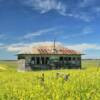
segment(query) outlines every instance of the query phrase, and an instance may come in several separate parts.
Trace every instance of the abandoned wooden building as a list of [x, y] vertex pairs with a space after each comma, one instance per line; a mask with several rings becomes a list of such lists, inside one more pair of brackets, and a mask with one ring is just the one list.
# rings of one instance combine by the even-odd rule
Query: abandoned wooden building
[[44, 43], [44, 45], [34, 46], [31, 51], [28, 51], [28, 50], [25, 52], [18, 54], [19, 69], [22, 70], [29, 70], [44, 69], [53, 69], [68, 68], [81, 68], [81, 53], [78, 52], [74, 50], [69, 49], [61, 45], [54, 44], [50, 45], [47, 45], [47, 47]]

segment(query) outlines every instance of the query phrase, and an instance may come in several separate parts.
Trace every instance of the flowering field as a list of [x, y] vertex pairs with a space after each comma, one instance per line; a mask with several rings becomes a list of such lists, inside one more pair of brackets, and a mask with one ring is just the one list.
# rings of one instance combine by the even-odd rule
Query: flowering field
[[[99, 66], [97, 62], [98, 61], [85, 61], [81, 64], [83, 64], [84, 69], [80, 70], [76, 69], [70, 70], [58, 70], [46, 71], [28, 72], [18, 73], [20, 72], [15, 71], [15, 68], [12, 68], [12, 71], [9, 67], [13, 64], [15, 64], [16, 63], [12, 63], [10, 64], [8, 63], [2, 63], [1, 61], [0, 68], [1, 66], [0, 75], [0, 100], [100, 100], [100, 73]], [[65, 78], [64, 76], [69, 74], [69, 77]], [[57, 73], [61, 74], [57, 76]], [[8, 64], [8, 68], [7, 65], [7, 64]], [[1, 68], [3, 67], [4, 69]], [[43, 75], [44, 72], [44, 77]]]

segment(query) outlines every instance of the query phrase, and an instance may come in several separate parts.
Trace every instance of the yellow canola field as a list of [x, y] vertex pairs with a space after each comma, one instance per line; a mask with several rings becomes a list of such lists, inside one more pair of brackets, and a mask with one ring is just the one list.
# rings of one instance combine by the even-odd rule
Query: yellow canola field
[[[100, 73], [99, 68], [97, 71], [97, 68], [90, 68], [92, 69], [87, 69], [77, 70], [79, 69], [73, 70], [60, 70], [44, 71], [26, 72], [22, 73], [18, 72], [12, 72], [8, 71], [0, 72], [0, 100], [100, 100]], [[67, 81], [62, 77], [58, 77], [57, 79], [56, 74], [57, 72], [65, 74], [70, 74], [70, 75]], [[42, 80], [42, 73], [44, 73], [44, 80]]]
[[0, 65], [0, 70], [7, 70], [7, 67], [9, 66], [1, 64]]

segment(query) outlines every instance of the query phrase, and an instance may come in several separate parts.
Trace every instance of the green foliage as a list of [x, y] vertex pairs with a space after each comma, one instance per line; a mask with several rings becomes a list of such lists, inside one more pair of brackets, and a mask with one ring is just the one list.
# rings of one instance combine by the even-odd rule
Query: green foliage
[[[11, 68], [9, 71], [9, 65], [11, 64], [5, 63], [6, 66], [8, 64], [8, 71], [2, 70], [4, 71], [0, 72], [0, 100], [100, 100], [100, 72], [99, 68], [97, 71], [96, 63], [97, 64], [94, 60], [93, 64], [91, 61], [87, 61], [89, 62], [82, 62], [83, 65], [85, 69], [80, 70], [80, 69], [61, 70], [42, 71], [28, 72], [22, 72], [22, 73], [15, 71], [11, 71]], [[57, 72], [65, 74], [70, 74], [70, 75], [67, 81], [62, 78], [63, 77], [56, 78], [56, 74]], [[44, 78], [42, 81], [42, 73], [44, 73]], [[91, 65], [91, 66], [88, 66], [88, 69], [86, 64]], [[15, 70], [16, 66], [14, 68], [10, 67]], [[92, 63], [92, 65], [90, 64]]]

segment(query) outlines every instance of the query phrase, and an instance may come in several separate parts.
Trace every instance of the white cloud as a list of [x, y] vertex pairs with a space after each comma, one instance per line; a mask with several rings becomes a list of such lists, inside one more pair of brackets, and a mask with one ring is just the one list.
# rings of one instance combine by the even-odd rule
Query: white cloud
[[31, 33], [29, 33], [23, 36], [22, 38], [24, 39], [28, 39], [33, 37], [40, 36], [47, 33], [52, 31], [56, 29], [54, 28], [47, 28], [49, 29], [44, 29]]
[[[65, 4], [62, 2], [58, 0], [28, 0], [23, 3], [28, 4], [26, 5], [30, 6], [34, 9], [40, 11], [41, 14], [44, 14], [52, 10], [54, 10], [58, 12], [60, 14], [64, 16], [66, 16], [73, 17], [78, 19], [78, 18], [85, 21], [89, 22], [90, 21], [92, 17], [87, 16], [86, 14], [81, 11], [82, 12], [76, 11], [75, 10], [75, 9], [68, 7], [70, 5]], [[72, 12], [68, 13], [70, 11], [66, 11], [69, 9], [73, 9]], [[78, 5], [77, 8], [79, 7]], [[77, 13], [74, 13], [75, 12]]]
[[63, 38], [65, 39], [78, 37], [86, 36], [92, 34], [93, 34], [93, 29], [89, 27], [86, 27], [82, 29], [80, 33], [76, 33], [75, 35], [75, 33], [71, 35], [64, 36]]
[[34, 33], [29, 33], [23, 36], [23, 39], [26, 39], [38, 36], [42, 35], [41, 34], [40, 32], [36, 32]]
[[[26, 5], [27, 5], [33, 9], [33, 10], [37, 10], [38, 11], [42, 14], [44, 14], [48, 12], [53, 10], [56, 11], [61, 15], [65, 16], [65, 17], [67, 16], [72, 17], [78, 19], [80, 19], [84, 21], [89, 22], [95, 18], [93, 11], [93, 9], [96, 8], [96, 9], [95, 12], [96, 13], [100, 12], [97, 10], [100, 10], [95, 7], [97, 7], [96, 5], [97, 3], [99, 4], [99, 1], [97, 0], [76, 0], [76, 2], [72, 2], [74, 1], [72, 0], [67, 1], [53, 0], [22, 0], [22, 2]], [[99, 9], [100, 6], [98, 6]], [[74, 5], [72, 4], [74, 3]], [[69, 3], [70, 2], [72, 3]]]
[[[23, 43], [19, 43], [8, 45], [3, 45], [1, 42], [0, 46], [1, 44], [0, 49], [2, 49], [2, 48], [8, 51], [8, 52], [19, 53], [27, 52], [25, 53], [30, 52], [31, 53], [33, 49], [34, 46], [34, 48], [41, 45], [53, 45], [53, 42], [51, 41], [44, 41], [46, 42], [41, 42], [27, 43], [28, 44]], [[99, 56], [99, 52], [97, 56], [97, 54], [95, 51], [92, 55], [91, 51], [89, 54], [89, 50], [96, 50], [100, 51], [100, 45], [98, 44], [92, 44], [86, 43], [82, 43], [80, 44], [75, 44], [69, 45], [67, 44], [63, 45], [67, 48], [79, 51], [83, 54], [87, 54], [82, 57], [85, 58], [98, 58], [96, 57], [100, 58]], [[58, 45], [62, 45], [62, 43], [61, 42], [57, 42]]]
[[100, 14], [100, 6], [96, 7], [94, 7], [93, 10], [95, 12], [98, 14]]
[[87, 13], [80, 11], [82, 10], [78, 11], [77, 12], [76, 10], [74, 14], [74, 9], [73, 12], [68, 13], [68, 15], [66, 12], [66, 16], [72, 17], [78, 19], [80, 19], [86, 22], [90, 22], [93, 18], [93, 16], [90, 16], [86, 14]]
[[80, 33], [76, 34], [73, 34], [68, 36], [64, 36], [63, 39], [67, 39], [72, 38], [85, 36], [90, 34], [92, 33]]
[[23, 49], [27, 47], [27, 49], [29, 45], [27, 44], [21, 43], [18, 43], [14, 44], [7, 45], [4, 47], [8, 50], [6, 51], [17, 52], [24, 50]]
[[4, 40], [8, 39], [8, 36], [5, 34], [0, 34], [0, 40]]
[[5, 44], [1, 43], [0, 44], [0, 49], [5, 49]]
[[[46, 41], [44, 42], [40, 42], [28, 43], [24, 44], [26, 43], [20, 43], [12, 44], [8, 46], [6, 46], [7, 51], [14, 52], [27, 52], [27, 51], [31, 52], [33, 47], [38, 47], [36, 46], [44, 45], [48, 46], [49, 45], [53, 45], [53, 42], [51, 41]], [[58, 41], [57, 44], [61, 45], [60, 41], [59, 43]]]
[[[20, 53], [27, 52], [25, 53], [30, 52], [31, 53], [33, 49], [33, 47], [36, 48], [38, 46], [44, 45], [48, 46], [49, 45], [53, 45], [53, 42], [51, 41], [47, 41], [43, 42], [40, 42], [26, 43], [27, 44], [23, 43], [19, 43], [8, 45], [3, 45], [1, 42], [0, 46], [1, 44], [0, 49], [4, 48], [2, 49], [4, 49], [8, 51], [9, 52]], [[99, 50], [100, 52], [100, 45], [98, 44], [92, 44], [86, 43], [83, 43], [79, 44], [69, 44], [71, 45], [67, 44], [63, 45], [67, 48], [79, 51], [84, 54], [86, 54], [86, 55], [82, 57], [87, 58], [89, 58], [90, 56], [90, 58], [94, 56], [95, 59], [98, 55], [95, 55], [95, 52], [93, 55], [92, 53], [88, 53], [89, 50]], [[58, 42], [55, 44], [62, 45], [62, 43], [60, 42]]]
[[66, 47], [76, 50], [82, 51], [91, 50], [100, 50], [100, 45], [94, 44], [83, 43], [81, 44], [70, 45], [66, 45]]
[[3, 45], [3, 43], [0, 43], [0, 47], [4, 46]]
[[82, 0], [79, 5], [81, 6], [79, 7], [84, 7], [93, 6], [95, 4], [96, 0]]
[[85, 34], [92, 34], [94, 30], [91, 28], [87, 26], [88, 27], [83, 28], [82, 33]]
[[40, 11], [40, 13], [44, 14], [45, 13], [51, 10], [54, 10], [58, 12], [63, 15], [65, 14], [66, 10], [66, 6], [61, 2], [57, 0], [26, 0], [28, 1], [24, 0], [24, 3], [30, 6], [34, 9]]
[[100, 56], [98, 52], [98, 56], [96, 52], [92, 53], [90, 52], [89, 54], [89, 50], [99, 50], [100, 52], [100, 45], [96, 44], [94, 44], [82, 43], [83, 44], [78, 44], [70, 45], [66, 45], [66, 47], [71, 49], [80, 51], [82, 54], [86, 54], [81, 58], [100, 58]]
[[[45, 42], [40, 42], [26, 43], [27, 44], [23, 43], [19, 43], [13, 44], [6, 46], [5, 47], [7, 51], [14, 52], [18, 52], [27, 51], [31, 51], [33, 47], [36, 47], [42, 45], [47, 45], [45, 46], [49, 45], [53, 45], [53, 42], [51, 41], [43, 41]], [[81, 52], [84, 52], [88, 50], [100, 50], [100, 45], [98, 44], [92, 44], [86, 43], [82, 43], [80, 44], [71, 44], [73, 45], [64, 44], [65, 47], [75, 50], [77, 50]], [[63, 43], [59, 42], [56, 42], [56, 44], [61, 45], [63, 45]]]

